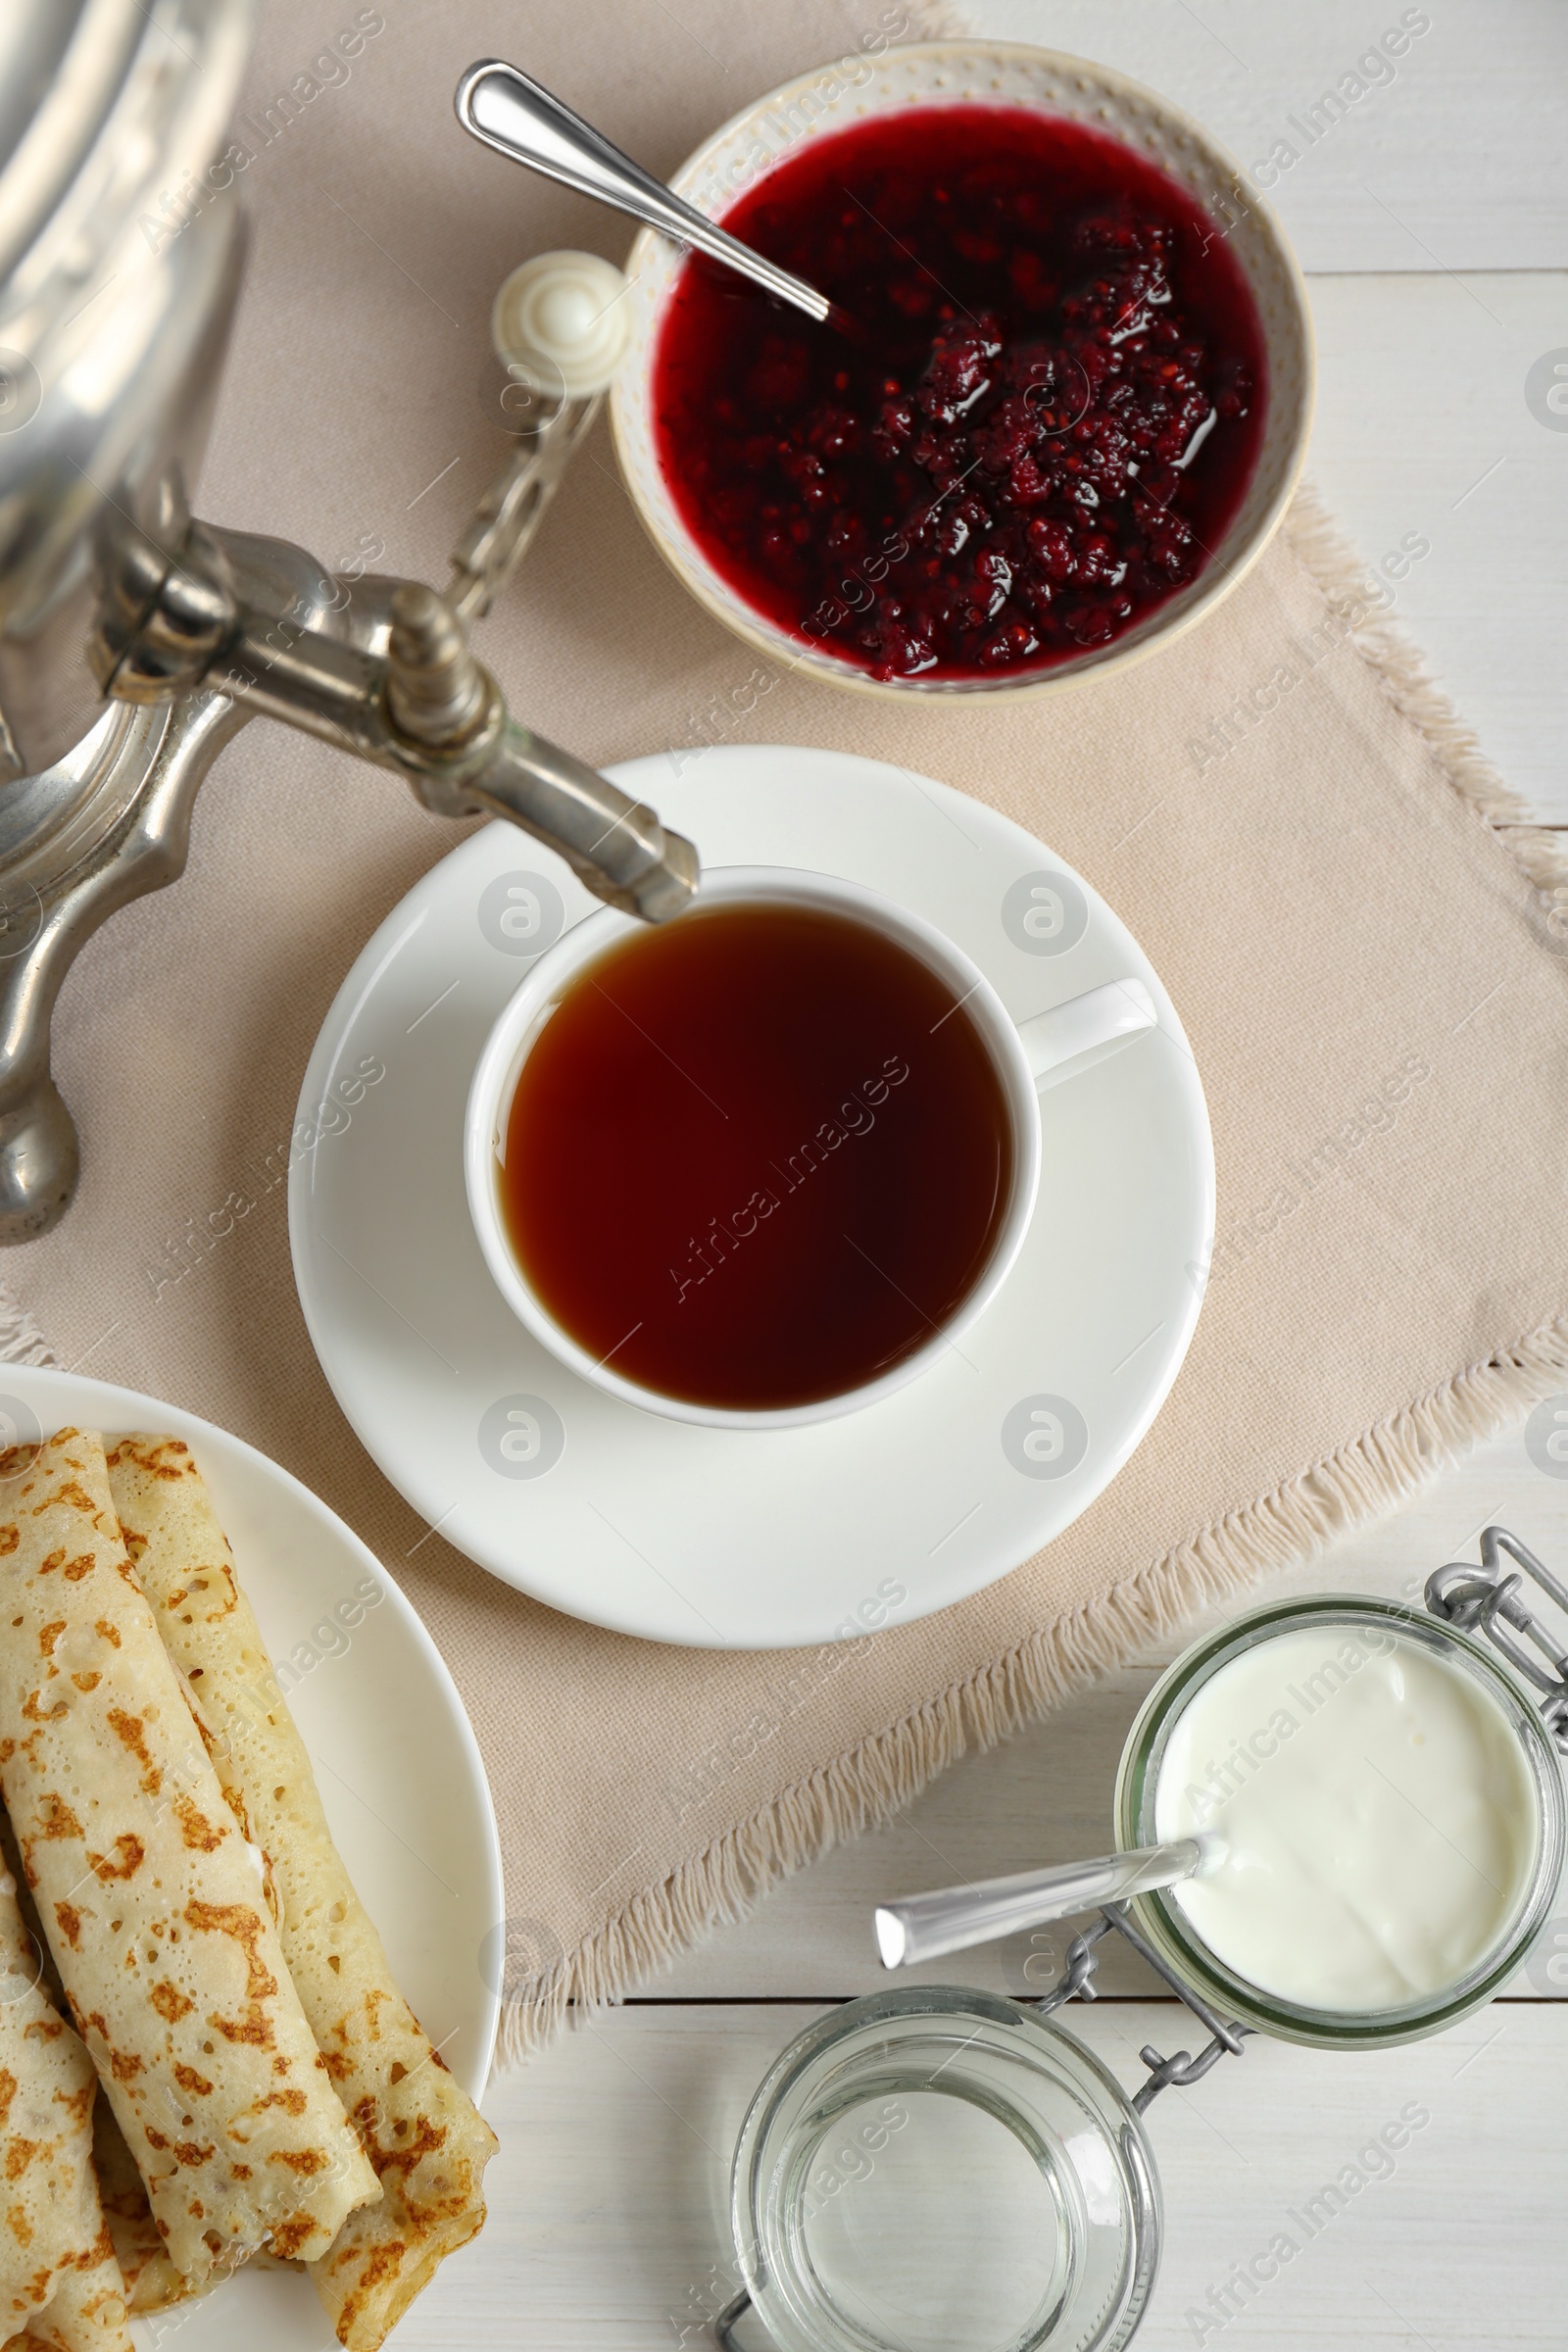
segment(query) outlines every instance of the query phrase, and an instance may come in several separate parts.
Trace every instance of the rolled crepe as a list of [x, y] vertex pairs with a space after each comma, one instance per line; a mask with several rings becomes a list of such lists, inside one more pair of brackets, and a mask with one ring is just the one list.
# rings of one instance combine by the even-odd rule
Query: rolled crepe
[[195, 2284], [260, 2249], [310, 2259], [325, 2253], [349, 2213], [381, 2194], [313, 2040], [264, 1898], [262, 1863], [231, 1814], [128, 1558], [116, 1519], [100, 1439], [69, 1429], [44, 1442], [30, 1470], [11, 1472], [0, 1514], [0, 1782], [24, 1864], [74, 2017], [143, 2180], [171, 2261]]
[[107, 2099], [99, 2098], [94, 2111], [93, 2158], [103, 2208], [124, 2285], [127, 2307], [133, 2318], [164, 2311], [200, 2291], [181, 2277], [165, 2249], [144, 2184]]
[[482, 2174], [498, 2142], [427, 2038], [395, 1984], [381, 1943], [331, 1839], [307, 1752], [291, 1718], [196, 1463], [179, 1441], [139, 1436], [117, 1442], [109, 1456], [111, 1488], [126, 1542], [170, 1654], [198, 1696], [225, 1790], [270, 1858], [280, 1900], [283, 1952], [325, 2063], [384, 2188], [383, 2202], [351, 2217], [313, 2278], [341, 2343], [353, 2352], [373, 2352], [449, 2254], [472, 2237], [484, 2222]]
[[102, 2208], [92, 2159], [95, 2073], [81, 2041], [62, 2018], [44, 1990], [38, 1956], [18, 1905], [16, 1881], [0, 1872], [0, 2338], [54, 2345], [62, 2352], [130, 2352], [124, 2286]]
[[[92, 2110], [92, 2162], [100, 2200], [120, 2268], [127, 2309], [132, 2317], [163, 2310], [190, 2295], [193, 2290], [174, 2269], [162, 2245], [144, 2185], [106, 2098], [95, 2097]], [[29, 1892], [9, 1817], [0, 1806], [0, 1861], [12, 1880], [23, 1930], [33, 1958], [38, 1988], [58, 2018], [68, 2014], [69, 2005]]]

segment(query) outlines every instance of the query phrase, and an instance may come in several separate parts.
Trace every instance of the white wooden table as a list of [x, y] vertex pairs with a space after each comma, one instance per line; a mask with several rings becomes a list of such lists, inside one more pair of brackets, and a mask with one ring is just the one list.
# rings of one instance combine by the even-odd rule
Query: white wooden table
[[[1312, 467], [1329, 503], [1373, 563], [1414, 530], [1432, 543], [1396, 592], [1403, 616], [1492, 757], [1545, 820], [1568, 825], [1563, 684], [1568, 580], [1562, 555], [1568, 441], [1527, 407], [1524, 378], [1537, 358], [1568, 344], [1568, 11], [1561, 0], [1437, 0], [1399, 68], [1281, 176], [1274, 197], [1310, 277], [1323, 373]], [[700, 2343], [734, 2280], [725, 2212], [730, 2156], [744, 2104], [772, 2055], [821, 2007], [884, 1983], [869, 1946], [869, 1907], [879, 1895], [1103, 1849], [1115, 1757], [1159, 1658], [1150, 1658], [995, 1753], [959, 1766], [897, 1822], [799, 1876], [758, 1913], [520, 2072], [495, 2081], [485, 2104], [501, 2136], [486, 2235], [446, 2270], [396, 2337], [402, 2352], [517, 2344], [538, 2352], [645, 2352]], [[1568, 2338], [1561, 2253], [1568, 2187], [1568, 1892], [1560, 1957], [1459, 2031], [1401, 2052], [1329, 2058], [1259, 2040], [1190, 2092], [1166, 2092], [1151, 2115], [1167, 2199], [1167, 2252], [1140, 2347], [1165, 2352], [1224, 2335], [1225, 2352], [1260, 2347], [1562, 2347]], [[1397, 0], [982, 0], [982, 28], [1109, 61], [1197, 114], [1249, 166], [1402, 14]], [[1559, 1569], [1568, 1563], [1568, 1479], [1546, 1475], [1526, 1456], [1521, 1428], [1476, 1453], [1400, 1513], [1281, 1584], [1415, 1595], [1431, 1567], [1469, 1554], [1481, 1525], [1497, 1518]], [[1430, 2109], [1431, 2126], [1222, 2330], [1190, 2316], [1410, 2098]], [[1073, 2020], [1130, 2086], [1140, 2081], [1139, 2044], [1193, 2045], [1192, 2022], [1123, 1960], [1106, 1968], [1109, 1997]], [[1016, 1992], [1052, 1981], [1065, 1934], [1054, 1930], [925, 1973]]]

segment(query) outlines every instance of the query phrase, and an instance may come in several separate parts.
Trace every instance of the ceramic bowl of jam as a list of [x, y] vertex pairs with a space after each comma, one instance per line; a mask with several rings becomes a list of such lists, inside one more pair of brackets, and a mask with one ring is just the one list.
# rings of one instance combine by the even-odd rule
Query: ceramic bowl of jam
[[1281, 522], [1304, 456], [1314, 385], [1310, 325], [1300, 273], [1278, 228], [1237, 168], [1193, 121], [1109, 69], [1020, 44], [946, 42], [855, 55], [771, 92], [712, 135], [671, 182], [697, 208], [825, 291], [857, 324], [848, 336], [786, 310], [732, 274], [645, 231], [630, 254], [632, 343], [611, 402], [623, 477], [655, 544], [699, 602], [774, 665], [881, 695], [1047, 692], [1127, 663], [1195, 622], [1242, 578]]

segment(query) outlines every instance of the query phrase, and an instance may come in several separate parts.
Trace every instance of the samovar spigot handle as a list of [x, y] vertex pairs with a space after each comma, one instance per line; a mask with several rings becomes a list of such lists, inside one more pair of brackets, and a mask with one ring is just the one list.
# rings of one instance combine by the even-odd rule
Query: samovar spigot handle
[[460, 746], [486, 723], [488, 698], [484, 671], [471, 653], [455, 612], [436, 591], [419, 583], [406, 583], [392, 597], [386, 695], [389, 714], [400, 733], [427, 746]]
[[507, 714], [494, 681], [468, 649], [461, 623], [448, 601], [422, 584], [403, 583], [391, 592], [384, 707], [396, 742], [392, 754], [424, 803], [438, 813], [461, 814], [480, 809], [517, 824], [554, 848], [598, 897], [627, 912], [656, 923], [682, 911], [699, 886], [697, 854], [685, 837], [664, 830], [653, 808], [634, 801], [574, 756], [531, 732]]

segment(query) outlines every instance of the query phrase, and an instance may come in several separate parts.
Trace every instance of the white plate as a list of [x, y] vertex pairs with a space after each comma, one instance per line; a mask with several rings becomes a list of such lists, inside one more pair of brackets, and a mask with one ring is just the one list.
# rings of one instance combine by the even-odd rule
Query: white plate
[[[630, 761], [608, 772], [694, 840], [709, 864], [787, 864], [851, 877], [919, 911], [967, 951], [1019, 1018], [1129, 973], [1152, 988], [1161, 1023], [1102, 1064], [1045, 1094], [1045, 1165], [1033, 1223], [1010, 1280], [957, 1349], [901, 1393], [839, 1421], [755, 1433], [683, 1425], [600, 1394], [572, 1376], [514, 1320], [488, 1277], [465, 1203], [461, 1136], [468, 1081], [489, 1027], [535, 954], [596, 905], [555, 858], [504, 823], [479, 832], [424, 877], [374, 935], [344, 983], [318, 1039], [301, 1092], [289, 1199], [295, 1275], [306, 1321], [328, 1382], [370, 1454], [413, 1505], [472, 1560], [561, 1610], [623, 1631], [680, 1644], [760, 1648], [821, 1642], [940, 1609], [1000, 1577], [1067, 1525], [1101, 1493], [1143, 1436], [1173, 1381], [1195, 1325], [1213, 1218], [1213, 1155], [1201, 1087], [1181, 1025], [1145, 955], [1103, 902], [1040, 842], [973, 800], [902, 769], [821, 750], [726, 747]], [[1020, 921], [1041, 875], [1062, 881], [1038, 939]], [[1069, 912], [1052, 937], [1053, 905]]]
[[[459, 2082], [477, 2099], [488, 2077], [499, 2016], [497, 1948], [503, 1902], [499, 1838], [478, 1746], [452, 1680], [421, 1621], [367, 1546], [310, 1491], [253, 1447], [189, 1413], [108, 1383], [20, 1364], [0, 1362], [0, 1413], [15, 1429], [29, 1410], [45, 1434], [70, 1424], [119, 1436], [142, 1429], [180, 1437], [189, 1445], [208, 1483], [271, 1656], [297, 1670], [287, 1699], [313, 1761], [332, 1834], [359, 1892], [383, 1938], [397, 1982]], [[335, 2352], [335, 2337], [308, 2278], [276, 2271], [240, 2274], [206, 2297], [132, 2327], [133, 2340], [149, 2352], [176, 2331], [182, 2352]], [[368, 1579], [383, 1595], [353, 1625], [356, 1592]], [[343, 1603], [350, 1626], [330, 1614]]]

